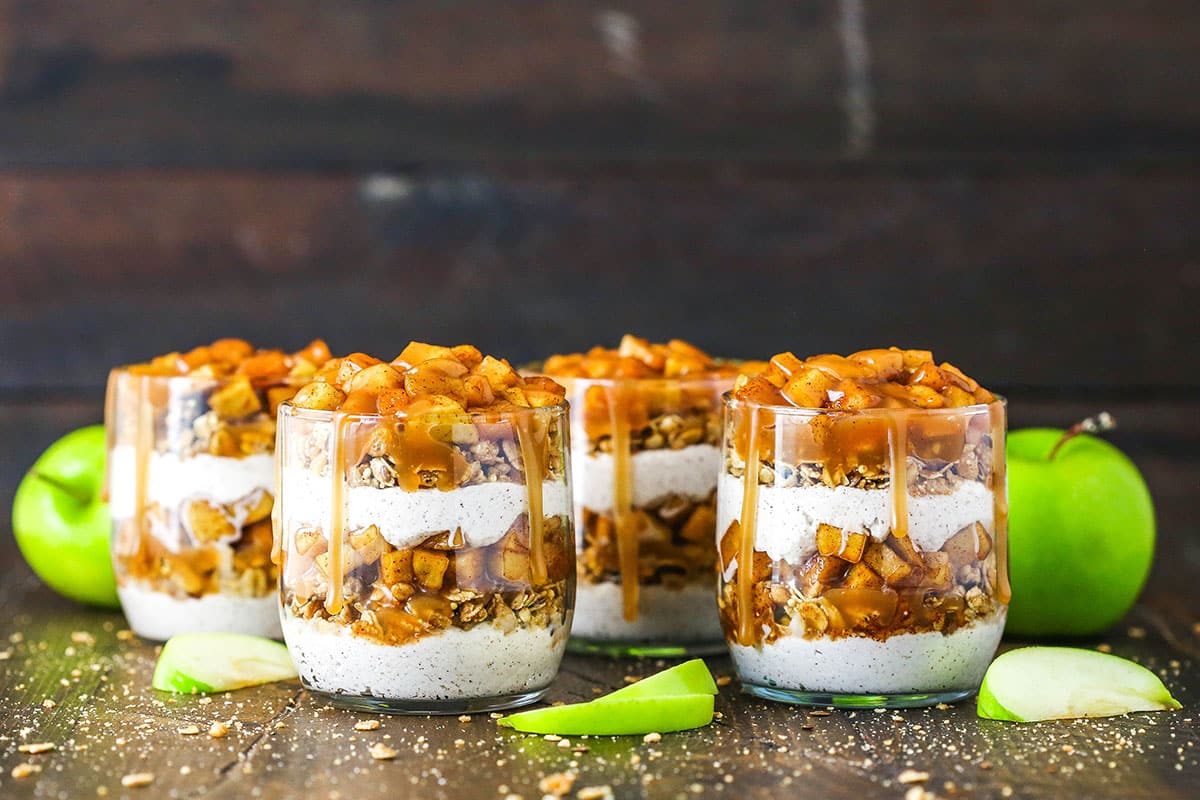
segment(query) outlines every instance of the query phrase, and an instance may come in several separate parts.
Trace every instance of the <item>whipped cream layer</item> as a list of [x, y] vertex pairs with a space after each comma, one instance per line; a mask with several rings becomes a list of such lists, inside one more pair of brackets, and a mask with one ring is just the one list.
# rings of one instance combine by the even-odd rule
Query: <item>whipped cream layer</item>
[[[184, 457], [172, 452], [153, 452], [148, 457], [146, 481], [146, 502], [174, 511], [186, 500], [201, 498], [220, 504], [233, 503], [260, 488], [274, 494], [274, 455], [258, 454], [237, 458], [200, 454]], [[137, 471], [137, 456], [135, 448], [125, 445], [114, 448], [108, 459], [111, 515], [117, 519], [133, 517], [136, 511]]]
[[496, 697], [544, 690], [553, 680], [565, 650], [569, 625], [552, 628], [522, 628], [506, 633], [492, 624], [480, 624], [468, 630], [454, 628], [401, 645], [386, 645], [351, 634], [347, 628], [318, 619], [304, 620], [283, 612], [283, 635], [305, 687], [326, 693], [400, 700], [453, 700]]
[[[891, 529], [892, 495], [890, 488], [864, 489], [843, 486], [779, 487], [759, 485], [758, 489], [755, 526], [755, 549], [766, 553], [773, 559], [799, 565], [816, 551], [816, 529], [821, 522], [847, 530], [867, 533], [876, 540], [885, 540]], [[917, 549], [928, 552], [940, 549], [950, 537], [967, 525], [979, 521], [990, 531], [994, 529], [994, 493], [979, 482], [965, 482], [948, 495], [908, 496], [908, 535]], [[741, 517], [744, 488], [743, 480], [724, 473], [718, 485], [717, 536], [723, 535], [733, 521]]]
[[639, 586], [639, 613], [636, 620], [629, 622], [623, 618], [623, 597], [621, 585], [613, 582], [592, 583], [581, 580], [577, 583], [575, 612], [572, 630], [573, 636], [607, 642], [654, 645], [698, 643], [722, 643], [723, 637], [716, 601], [715, 585], [689, 585], [675, 591], [659, 585]]
[[[362, 486], [345, 489], [346, 529], [352, 531], [374, 524], [391, 545], [398, 548], [413, 547], [434, 533], [461, 528], [467, 547], [483, 547], [500, 540], [511, 528], [517, 518], [529, 510], [526, 484], [496, 481], [449, 490], [422, 489], [410, 492], [398, 487], [380, 488]], [[308, 528], [329, 529], [332, 512], [332, 487], [330, 479], [300, 468], [288, 468], [282, 471], [280, 518], [286, 529], [293, 531]], [[546, 482], [542, 486], [543, 516], [569, 515], [571, 511], [569, 490], [566, 482]]]
[[[721, 463], [721, 450], [705, 443], [677, 449], [645, 450], [632, 454], [631, 461], [632, 503], [634, 507], [649, 505], [669, 495], [680, 495], [697, 500], [707, 498], [716, 486]], [[607, 514], [613, 509], [614, 459], [611, 454], [601, 453], [589, 455], [576, 446], [572, 455], [572, 477], [576, 495], [576, 504], [598, 513]]]
[[804, 639], [799, 629], [770, 643], [755, 647], [731, 645], [730, 650], [742, 681], [761, 686], [819, 693], [898, 694], [977, 690], [999, 643], [1004, 629], [1006, 611], [1002, 608], [998, 613], [947, 634], [936, 632], [895, 634], [882, 641], [864, 637]]
[[156, 640], [165, 640], [177, 634], [210, 632], [241, 633], [278, 639], [282, 636], [279, 617], [279, 601], [275, 594], [255, 598], [234, 596], [226, 594], [209, 594], [196, 598], [180, 598], [153, 590], [134, 582], [128, 582], [118, 586], [118, 595], [131, 630], [141, 637]]

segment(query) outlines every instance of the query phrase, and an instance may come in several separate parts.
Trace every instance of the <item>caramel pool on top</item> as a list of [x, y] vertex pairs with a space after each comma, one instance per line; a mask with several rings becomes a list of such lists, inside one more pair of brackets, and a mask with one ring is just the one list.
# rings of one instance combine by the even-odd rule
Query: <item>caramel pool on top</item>
[[396, 358], [389, 363], [360, 352], [328, 361], [293, 398], [292, 405], [301, 408], [323, 410], [339, 410], [350, 413], [412, 416], [426, 413], [475, 411], [499, 412], [559, 405], [563, 400], [566, 390], [551, 379], [539, 376], [523, 377], [505, 360], [483, 355], [476, 347], [469, 345], [447, 347], [412, 341]]
[[682, 340], [674, 339], [665, 344], [653, 343], [626, 333], [617, 349], [594, 347], [586, 353], [555, 355], [545, 360], [544, 369], [546, 374], [563, 377], [596, 379], [619, 378], [661, 378], [733, 375], [738, 372], [738, 366], [718, 361], [704, 351]]
[[242, 339], [227, 338], [215, 341], [211, 344], [199, 346], [185, 353], [173, 352], [158, 356], [149, 361], [130, 365], [128, 371], [135, 374], [161, 376], [187, 376], [201, 378], [219, 378], [242, 376], [254, 379], [279, 379], [287, 377], [305, 377], [313, 375], [332, 356], [324, 340], [317, 339], [302, 349], [290, 354], [278, 349], [260, 349]]
[[813, 356], [802, 360], [789, 351], [775, 355], [759, 375], [738, 377], [734, 394], [737, 399], [764, 405], [788, 405], [804, 408], [852, 411], [873, 408], [907, 408], [926, 409], [962, 407], [993, 402], [996, 396], [947, 361], [937, 366], [930, 351], [892, 348], [862, 350], [845, 357], [831, 354]]

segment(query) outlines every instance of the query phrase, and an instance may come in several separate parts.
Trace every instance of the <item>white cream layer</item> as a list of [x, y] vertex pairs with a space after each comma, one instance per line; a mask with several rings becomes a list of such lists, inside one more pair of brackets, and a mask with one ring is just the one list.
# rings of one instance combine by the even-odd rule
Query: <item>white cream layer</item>
[[165, 593], [154, 591], [136, 583], [127, 583], [118, 587], [119, 598], [131, 630], [141, 637], [156, 640], [165, 640], [177, 634], [207, 632], [243, 633], [278, 639], [282, 636], [279, 619], [279, 601], [275, 594], [257, 598], [240, 597], [220, 594], [210, 594], [197, 598], [180, 599]]
[[[816, 529], [821, 522], [847, 530], [868, 533], [876, 540], [885, 540], [891, 529], [892, 494], [890, 489], [860, 489], [843, 486], [777, 487], [759, 485], [756, 510], [755, 549], [766, 553], [773, 559], [799, 564], [816, 551]], [[916, 548], [926, 552], [940, 549], [950, 537], [976, 520], [992, 531], [994, 516], [994, 494], [979, 482], [965, 482], [948, 495], [908, 496], [908, 534]], [[744, 491], [743, 480], [724, 473], [718, 486], [717, 535], [722, 536], [733, 520], [740, 518]]]
[[[178, 454], [154, 452], [148, 458], [146, 482], [146, 501], [175, 511], [185, 499], [204, 498], [220, 504], [231, 503], [260, 488], [274, 494], [274, 455], [260, 454], [237, 458], [200, 454], [181, 458]], [[118, 520], [134, 516], [136, 507], [136, 449], [130, 446], [118, 446], [109, 456], [108, 464], [111, 514]]]
[[623, 619], [623, 597], [620, 584], [610, 582], [590, 583], [582, 580], [577, 583], [576, 603], [572, 635], [591, 640], [652, 645], [667, 645], [724, 641], [717, 608], [715, 586], [690, 585], [678, 590], [670, 590], [658, 585], [641, 586], [639, 590], [639, 613], [636, 621], [628, 622]]
[[351, 634], [344, 627], [321, 620], [301, 620], [284, 611], [283, 618], [284, 638], [305, 686], [326, 693], [399, 700], [452, 700], [493, 697], [536, 691], [546, 688], [555, 676], [564, 653], [569, 626], [557, 628], [520, 628], [507, 634], [491, 624], [480, 624], [469, 630], [454, 628], [402, 645], [388, 646]]
[[1002, 610], [997, 614], [947, 635], [936, 632], [894, 635], [883, 641], [862, 637], [807, 640], [797, 632], [756, 648], [732, 644], [730, 650], [742, 681], [762, 686], [800, 691], [859, 694], [894, 694], [973, 690], [977, 689], [1001, 639], [1007, 612]]
[[[410, 492], [397, 487], [383, 489], [361, 486], [344, 491], [347, 529], [352, 531], [374, 524], [389, 543], [398, 548], [412, 547], [437, 532], [461, 528], [467, 545], [473, 547], [487, 546], [501, 539], [510, 529], [517, 518], [528, 511], [527, 487], [522, 483], [495, 482], [478, 484], [448, 491], [425, 489]], [[281, 521], [287, 530], [310, 528], [329, 529], [332, 512], [332, 487], [329, 479], [300, 468], [283, 469], [280, 502]], [[568, 488], [564, 482], [544, 482], [543, 487], [543, 516], [569, 515], [571, 511]]]
[[[649, 505], [669, 495], [682, 495], [692, 499], [706, 499], [716, 486], [721, 463], [721, 450], [705, 443], [677, 449], [644, 450], [633, 454], [631, 459], [632, 503], [635, 507]], [[610, 513], [613, 503], [613, 488], [614, 459], [611, 454], [601, 453], [589, 455], [576, 446], [572, 455], [572, 473], [576, 504], [599, 513]]]

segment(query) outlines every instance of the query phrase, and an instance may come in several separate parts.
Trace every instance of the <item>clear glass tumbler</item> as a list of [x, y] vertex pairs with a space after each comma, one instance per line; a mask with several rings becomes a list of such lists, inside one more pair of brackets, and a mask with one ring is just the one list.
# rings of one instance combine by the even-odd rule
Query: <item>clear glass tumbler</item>
[[716, 529], [716, 489], [720, 466], [720, 397], [733, 386], [734, 375], [696, 377], [595, 379], [554, 377], [565, 386], [572, 410], [573, 448], [572, 462], [576, 529], [578, 596], [571, 648], [615, 655], [672, 655], [724, 652], [723, 637], [715, 603]]
[[276, 514], [283, 634], [305, 686], [342, 706], [395, 713], [455, 714], [507, 708], [540, 699], [557, 673], [570, 631], [575, 584], [568, 456], [567, 406], [562, 405], [491, 412], [480, 410], [415, 416], [366, 414], [303, 409], [284, 404], [279, 411], [279, 500]]
[[725, 396], [725, 441], [718, 499], [721, 569], [719, 602], [725, 634], [745, 691], [765, 698], [811, 705], [910, 706], [956, 701], [975, 693], [1001, 638], [1010, 594], [1007, 575], [1005, 448], [1005, 406], [1002, 400], [958, 408], [872, 408], [851, 412], [765, 405]]
[[113, 523], [112, 554], [121, 603], [132, 630], [145, 638], [161, 640], [186, 632], [237, 632], [280, 638], [276, 570], [270, 559], [272, 544], [271, 514], [274, 496], [275, 409], [307, 379], [263, 379], [240, 376], [219, 378], [147, 374], [134, 368], [119, 368], [110, 373], [106, 409], [108, 444], [106, 483]]

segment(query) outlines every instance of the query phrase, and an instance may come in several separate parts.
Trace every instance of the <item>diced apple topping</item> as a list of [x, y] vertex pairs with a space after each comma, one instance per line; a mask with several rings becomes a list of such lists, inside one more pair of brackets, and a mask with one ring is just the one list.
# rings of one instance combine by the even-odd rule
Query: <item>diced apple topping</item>
[[547, 375], [580, 378], [653, 378], [737, 374], [739, 367], [728, 362], [719, 361], [702, 350], [682, 340], [674, 339], [664, 344], [653, 343], [627, 333], [615, 350], [596, 346], [587, 352], [552, 356], [543, 365]]
[[128, 369], [136, 374], [167, 376], [189, 376], [209, 378], [223, 378], [241, 375], [252, 380], [279, 380], [290, 376], [310, 374], [325, 364], [331, 357], [327, 345], [321, 340], [315, 340], [301, 350], [289, 354], [281, 350], [257, 349], [247, 341], [239, 339], [221, 339], [209, 345], [197, 347], [185, 353], [173, 352], [159, 356], [147, 362], [131, 365]]
[[787, 405], [805, 408], [851, 411], [877, 407], [922, 408], [960, 407], [993, 402], [995, 396], [950, 363], [935, 364], [931, 352], [921, 350], [904, 350], [894, 348], [859, 351], [848, 356], [820, 355], [801, 360], [789, 352], [777, 354], [756, 376], [746, 372], [738, 378], [735, 394], [739, 399], [765, 405]]
[[410, 416], [441, 414], [453, 415], [476, 410], [501, 412], [523, 408], [555, 406], [563, 402], [565, 388], [545, 377], [523, 377], [505, 360], [483, 355], [472, 345], [449, 347], [411, 341], [396, 358], [387, 363], [360, 352], [326, 362], [292, 400], [294, 407], [326, 411], [339, 409], [356, 413]]

